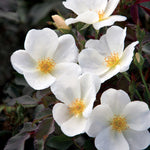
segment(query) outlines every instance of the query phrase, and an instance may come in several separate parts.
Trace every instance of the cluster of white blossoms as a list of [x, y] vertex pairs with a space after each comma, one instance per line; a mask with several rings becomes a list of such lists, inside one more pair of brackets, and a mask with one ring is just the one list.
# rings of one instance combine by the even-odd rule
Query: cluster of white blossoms
[[113, 22], [120, 21], [125, 21], [126, 19], [126, 17], [118, 15], [111, 15], [114, 11], [118, 4], [120, 0], [66, 0], [66, 2], [63, 2], [63, 5], [67, 8], [71, 10], [78, 15], [77, 16], [76, 18], [70, 18], [66, 20], [66, 23], [67, 25], [72, 24], [78, 22], [82, 22], [88, 24], [92, 24], [95, 29], [98, 30], [103, 27], [106, 26], [110, 26], [115, 23]]
[[150, 134], [148, 130], [147, 130], [150, 126], [150, 112], [147, 104], [143, 102], [137, 101], [135, 101], [131, 102], [129, 96], [123, 91], [121, 90], [109, 89], [103, 93], [101, 97], [101, 105], [96, 106], [89, 117], [86, 130], [88, 135], [91, 137], [96, 137], [95, 140], [95, 145], [98, 150], [141, 150], [146, 148], [150, 143]]
[[[101, 105], [96, 106], [93, 110], [94, 102], [96, 99], [96, 95], [100, 88], [100, 84], [111, 78], [118, 73], [127, 71], [133, 58], [135, 46], [138, 44], [138, 41], [132, 43], [124, 49], [124, 43], [126, 35], [126, 28], [124, 29], [117, 26], [112, 26], [107, 31], [99, 40], [95, 39], [91, 39], [86, 42], [84, 50], [79, 53], [74, 39], [72, 35], [68, 34], [58, 37], [54, 31], [48, 28], [37, 30], [33, 29], [28, 32], [25, 41], [25, 50], [19, 50], [13, 53], [11, 57], [11, 61], [12, 65], [17, 72], [23, 75], [30, 86], [35, 89], [39, 90], [51, 87], [51, 90], [56, 97], [62, 103], [57, 103], [53, 108], [53, 115], [54, 119], [61, 128], [64, 134], [68, 136], [74, 136], [82, 133], [86, 133], [91, 137], [95, 137], [95, 145], [98, 150], [140, 150], [146, 148], [150, 143], [150, 134], [148, 130], [150, 126], [150, 113], [147, 103], [136, 101], [131, 102], [129, 96], [122, 90], [109, 89], [104, 92], [101, 97]], [[94, 28], [97, 30], [104, 26], [110, 26], [116, 21], [123, 21], [127, 18], [122, 16], [111, 15], [119, 2], [119, 0], [67, 0], [63, 3], [66, 8], [73, 10], [78, 15], [75, 19], [71, 18], [66, 20], [67, 24], [82, 22], [89, 24], [93, 24]]]
[[58, 38], [57, 34], [52, 30], [48, 28], [45, 28], [41, 30], [37, 30], [33, 29], [28, 32], [25, 41], [25, 45], [24, 43], [25, 50], [19, 50], [13, 53], [11, 57], [11, 62], [15, 70], [19, 72], [21, 74], [23, 74], [26, 80], [31, 87], [37, 90], [39, 90], [47, 88], [53, 84], [60, 76], [67, 76], [68, 74], [79, 75], [81, 74], [81, 70], [80, 67], [75, 63], [77, 62], [78, 50], [75, 44], [75, 43], [74, 39], [72, 35], [64, 35]]

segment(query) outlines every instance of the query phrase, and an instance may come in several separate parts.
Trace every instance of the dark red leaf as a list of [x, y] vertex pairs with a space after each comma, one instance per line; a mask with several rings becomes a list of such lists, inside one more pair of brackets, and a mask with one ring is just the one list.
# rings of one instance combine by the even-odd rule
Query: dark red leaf
[[146, 2], [150, 2], [150, 0], [136, 0], [135, 4], [138, 4]]
[[4, 150], [24, 150], [24, 144], [26, 140], [30, 138], [30, 135], [27, 133], [19, 133], [9, 139], [6, 146], [5, 146]]
[[139, 5], [133, 5], [132, 7], [131, 5], [130, 13], [133, 20], [135, 24], [138, 24], [140, 20], [139, 19], [138, 6]]
[[39, 140], [40, 139], [44, 139], [42, 138], [46, 137], [53, 132], [54, 132], [55, 128], [54, 124], [54, 120], [51, 118], [46, 118], [46, 119], [40, 122], [36, 131], [35, 132], [35, 138]]
[[139, 5], [143, 10], [144, 8], [144, 11], [148, 13], [150, 16], [150, 9], [143, 6]]
[[17, 134], [9, 139], [6, 146], [5, 146], [4, 150], [24, 150], [24, 144], [26, 140], [30, 138], [30, 133], [36, 129], [37, 128], [35, 124], [34, 126], [31, 122], [27, 122], [23, 124], [25, 125], [24, 126], [22, 130]]

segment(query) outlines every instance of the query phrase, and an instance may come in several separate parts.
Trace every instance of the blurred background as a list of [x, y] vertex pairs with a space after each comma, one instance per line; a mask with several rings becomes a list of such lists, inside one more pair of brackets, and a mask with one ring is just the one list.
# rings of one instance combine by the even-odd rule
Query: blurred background
[[[20, 49], [24, 49], [24, 43], [25, 37], [28, 31], [33, 28], [37, 29], [41, 29], [45, 27], [49, 27], [53, 29], [56, 29], [52, 22], [51, 16], [57, 14], [61, 14], [63, 17], [68, 18], [72, 12], [65, 8], [62, 4], [62, 0], [0, 0], [0, 150], [2, 150], [6, 144], [8, 139], [12, 136], [16, 134], [22, 128], [22, 124], [27, 121], [32, 120], [33, 109], [28, 109], [28, 111], [24, 108], [18, 104], [12, 107], [4, 105], [11, 99], [19, 97], [23, 95], [32, 95], [35, 91], [31, 88], [28, 85], [22, 76], [17, 73], [12, 67], [10, 61], [10, 57], [13, 52]], [[150, 81], [150, 66], [149, 68], [150, 60], [150, 6], [150, 2], [146, 2], [141, 0], [121, 0], [121, 2], [118, 6], [116, 13], [120, 12], [119, 13], [128, 17], [127, 22], [119, 24], [119, 25], [128, 27], [128, 34], [127, 39], [130, 44], [133, 41], [141, 38], [142, 44], [143, 42], [142, 50], [146, 59], [145, 70], [145, 75], [147, 72], [147, 82]], [[26, 150], [30, 150], [34, 149], [33, 144], [33, 139], [30, 139], [27, 144], [25, 148]], [[82, 35], [78, 35], [77, 39], [80, 41], [85, 34], [89, 34], [89, 27], [84, 32], [80, 32], [84, 34]], [[129, 85], [125, 83], [126, 81], [122, 80], [122, 84], [119, 83], [120, 88], [127, 89]], [[93, 36], [89, 35], [85, 35], [86, 40]], [[142, 84], [139, 84], [138, 87], [142, 92], [141, 88]], [[138, 32], [137, 25], [140, 27]], [[105, 85], [101, 88], [105, 89]], [[110, 82], [106, 83], [107, 86]]]
[[[22, 128], [21, 124], [25, 121], [23, 116], [28, 116], [26, 121], [28, 121], [29, 116], [27, 111], [26, 115], [22, 107], [16, 106], [14, 108], [10, 107], [6, 107], [4, 104], [7, 100], [18, 97], [24, 95], [31, 95], [34, 90], [28, 86], [26, 82], [12, 67], [10, 61], [10, 57], [13, 52], [20, 49], [24, 49], [24, 43], [25, 37], [28, 31], [33, 28], [37, 29], [41, 29], [45, 27], [49, 27], [53, 29], [56, 28], [52, 25], [49, 25], [48, 22], [52, 20], [51, 15], [57, 14], [58, 12], [62, 14], [66, 14], [69, 12], [62, 5], [62, 0], [0, 0], [0, 150], [2, 150], [6, 144], [8, 139], [13, 135], [14, 135]], [[32, 149], [32, 145], [30, 148], [26, 147], [27, 150]], [[32, 112], [32, 110], [29, 110], [30, 115]], [[18, 108], [18, 113], [17, 111]]]
[[24, 40], [27, 32], [32, 28], [41, 29], [45, 27], [49, 27], [54, 28], [53, 26], [48, 25], [48, 22], [51, 21], [51, 15], [53, 15], [59, 12], [62, 14], [66, 14], [67, 10], [62, 6], [62, 0], [0, 0], [0, 65], [0, 91], [1, 89], [0, 96], [1, 98], [5, 97], [5, 92], [2, 90], [7, 89], [8, 84], [12, 81], [14, 72], [15, 72], [12, 68], [10, 62], [10, 57], [13, 52], [19, 49], [24, 49]]

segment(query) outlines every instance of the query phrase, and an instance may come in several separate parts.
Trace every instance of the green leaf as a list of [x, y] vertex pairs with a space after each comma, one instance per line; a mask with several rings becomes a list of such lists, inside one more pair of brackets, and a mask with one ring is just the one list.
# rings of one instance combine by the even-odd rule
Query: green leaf
[[32, 19], [32, 24], [36, 24], [45, 17], [48, 13], [50, 11], [55, 8], [59, 8], [62, 2], [57, 0], [53, 1], [47, 1], [47, 2], [34, 5], [29, 14]]
[[11, 132], [7, 130], [2, 130], [4, 131], [0, 131], [0, 138], [4, 137], [4, 136], [9, 134], [9, 135], [13, 134]]
[[46, 89], [37, 91], [36, 94], [36, 98], [40, 100], [42, 98], [46, 96], [51, 94], [51, 92], [49, 88]]
[[4, 18], [10, 20], [17, 22], [19, 22], [19, 21], [17, 13], [12, 12], [8, 12], [0, 11], [0, 18]]
[[56, 98], [49, 89], [44, 89], [46, 90], [37, 91], [36, 93], [36, 97], [40, 102], [41, 100], [42, 105], [43, 104], [47, 109], [49, 105], [57, 103], [56, 102]]
[[5, 105], [0, 105], [0, 114], [2, 112], [5, 107]]
[[37, 126], [34, 124], [31, 123], [33, 122], [26, 122], [25, 124], [24, 122], [24, 127], [23, 128], [20, 132], [22, 133], [27, 132], [31, 132], [35, 130], [36, 130]]
[[23, 76], [18, 75], [15, 79], [15, 81], [14, 79], [15, 84], [23, 86], [29, 86], [27, 82], [26, 81]]
[[145, 36], [145, 32], [143, 28], [142, 30], [139, 25], [138, 25], [136, 29], [136, 33], [137, 39], [139, 42], [139, 44], [142, 42]]
[[61, 136], [49, 136], [47, 140], [46, 145], [51, 148], [54, 148], [58, 150], [67, 150], [73, 143], [72, 138], [68, 137], [64, 135], [59, 135]]
[[38, 103], [38, 101], [27, 95], [26, 95], [16, 98], [8, 100], [7, 104], [11, 106], [15, 105], [17, 103], [21, 104], [23, 107], [35, 107]]
[[89, 27], [91, 25], [89, 24], [86, 24], [80, 29], [81, 31]]
[[77, 31], [80, 31], [85, 25], [85, 23], [79, 22], [75, 24]]
[[17, 0], [17, 4], [18, 8], [17, 6], [17, 12], [19, 16], [19, 18], [22, 23], [27, 23], [28, 17], [27, 13], [28, 15], [27, 2], [24, 0]]
[[39, 124], [36, 131], [35, 132], [35, 138], [37, 139], [41, 139], [45, 137], [46, 136], [47, 136], [53, 132], [54, 132], [55, 129], [54, 124], [54, 120], [51, 118], [47, 118], [45, 119], [39, 123]]
[[[142, 46], [142, 51], [143, 51], [149, 55], [150, 55], [150, 42]], [[149, 36], [150, 36], [150, 35], [149, 34]]]
[[55, 96], [52, 94], [48, 96], [44, 96], [41, 100], [45, 107], [47, 107], [51, 105], [51, 104], [55, 104], [57, 100]]
[[96, 149], [94, 145], [94, 142], [90, 141], [92, 140], [87, 140], [84, 145], [84, 149], [87, 150], [95, 150]]

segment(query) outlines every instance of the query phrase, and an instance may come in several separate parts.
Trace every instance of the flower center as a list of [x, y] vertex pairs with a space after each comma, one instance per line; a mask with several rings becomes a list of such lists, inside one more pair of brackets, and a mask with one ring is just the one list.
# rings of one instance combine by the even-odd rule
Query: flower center
[[104, 57], [106, 58], [104, 59], [107, 64], [107, 67], [113, 67], [117, 65], [117, 63], [118, 65], [120, 60], [119, 57], [118, 52], [113, 52], [115, 53], [111, 53], [111, 56]]
[[115, 130], [119, 132], [126, 130], [128, 127], [127, 123], [126, 118], [118, 115], [115, 115], [110, 124], [111, 124], [112, 128], [112, 130]]
[[83, 112], [85, 108], [85, 104], [83, 100], [81, 99], [77, 99], [69, 106], [69, 110], [70, 114], [75, 115], [77, 117], [83, 114], [81, 113]]
[[103, 11], [98, 11], [99, 18], [99, 22], [100, 21], [104, 20], [104, 11], [102, 10]]
[[47, 73], [51, 72], [54, 68], [56, 64], [53, 60], [54, 59], [45, 58], [47, 59], [43, 59], [39, 61], [38, 62], [37, 70], [38, 68], [41, 72], [46, 74]]

